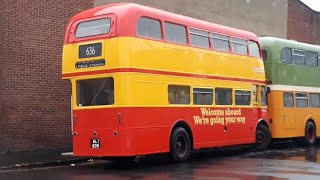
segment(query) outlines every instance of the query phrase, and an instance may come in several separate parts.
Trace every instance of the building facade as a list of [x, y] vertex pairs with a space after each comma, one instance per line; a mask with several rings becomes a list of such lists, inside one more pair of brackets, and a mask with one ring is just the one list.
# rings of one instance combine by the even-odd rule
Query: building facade
[[64, 33], [67, 24], [70, 18], [75, 14], [89, 8], [93, 8], [93, 1], [87, 0], [17, 0], [0, 0], [0, 34], [1, 38], [0, 49], [1, 53], [0, 60], [0, 82], [1, 86], [0, 93], [0, 152], [61, 148], [71, 146], [70, 113], [70, 96], [71, 90], [69, 81], [61, 81], [61, 58]]
[[[69, 19], [77, 13], [95, 6], [123, 1], [117, 0], [58, 0], [54, 1], [48, 0], [0, 0], [0, 85], [0, 152], [42, 149], [53, 149], [71, 147], [70, 108], [70, 100], [71, 90], [69, 81], [61, 80], [61, 60], [64, 31]], [[144, 0], [132, 0], [129, 1], [208, 21], [255, 32], [258, 36], [272, 36], [291, 39], [314, 44], [320, 44], [320, 38], [318, 34], [320, 26], [320, 13], [313, 11], [298, 0], [217, 0], [213, 1], [209, 0], [196, 1], [192, 0], [164, 0], [160, 1]]]

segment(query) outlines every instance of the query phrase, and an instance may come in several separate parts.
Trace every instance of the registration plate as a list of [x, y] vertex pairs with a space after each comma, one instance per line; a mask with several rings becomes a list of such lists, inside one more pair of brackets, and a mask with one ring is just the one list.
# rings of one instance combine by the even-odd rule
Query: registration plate
[[94, 149], [99, 149], [100, 147], [100, 139], [91, 139], [91, 148]]
[[94, 57], [101, 56], [102, 52], [102, 43], [94, 43], [96, 44], [81, 45], [79, 48], [79, 59], [83, 58]]

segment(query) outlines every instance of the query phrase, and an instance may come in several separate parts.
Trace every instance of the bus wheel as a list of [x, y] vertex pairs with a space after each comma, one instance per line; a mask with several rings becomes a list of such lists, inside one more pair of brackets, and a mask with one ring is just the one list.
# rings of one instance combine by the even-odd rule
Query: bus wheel
[[316, 141], [316, 128], [314, 124], [314, 123], [309, 121], [306, 126], [305, 129], [305, 142], [309, 145], [314, 145]]
[[269, 130], [265, 125], [261, 124], [260, 123], [257, 127], [256, 132], [256, 143], [255, 148], [257, 151], [261, 151], [266, 149], [269, 145], [271, 142], [271, 134]]
[[181, 127], [177, 127], [179, 128], [174, 129], [170, 139], [170, 153], [171, 157], [174, 161], [179, 162], [187, 160], [190, 154], [191, 144], [190, 138], [189, 135], [185, 129]]

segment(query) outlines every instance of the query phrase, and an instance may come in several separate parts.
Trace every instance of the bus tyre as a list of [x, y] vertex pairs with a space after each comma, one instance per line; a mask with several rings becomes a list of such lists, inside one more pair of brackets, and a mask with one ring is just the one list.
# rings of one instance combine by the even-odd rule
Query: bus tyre
[[261, 151], [266, 149], [269, 145], [271, 142], [271, 134], [268, 128], [264, 125], [263, 124], [259, 124], [257, 127], [256, 132], [256, 144], [255, 148], [257, 151]]
[[314, 145], [316, 141], [316, 128], [314, 124], [314, 123], [309, 121], [306, 125], [305, 130], [305, 141], [307, 144], [308, 145]]
[[185, 129], [181, 127], [179, 127], [175, 129], [171, 135], [170, 142], [170, 155], [173, 161], [179, 162], [187, 160], [190, 154], [191, 144], [190, 138], [189, 135]]

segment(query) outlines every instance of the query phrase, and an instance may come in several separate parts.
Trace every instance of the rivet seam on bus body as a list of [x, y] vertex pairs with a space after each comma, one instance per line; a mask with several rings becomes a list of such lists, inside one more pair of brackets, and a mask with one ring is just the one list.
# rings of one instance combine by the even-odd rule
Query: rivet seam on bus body
[[115, 130], [113, 133], [114, 136], [117, 136], [118, 134], [117, 130], [116, 132]]

